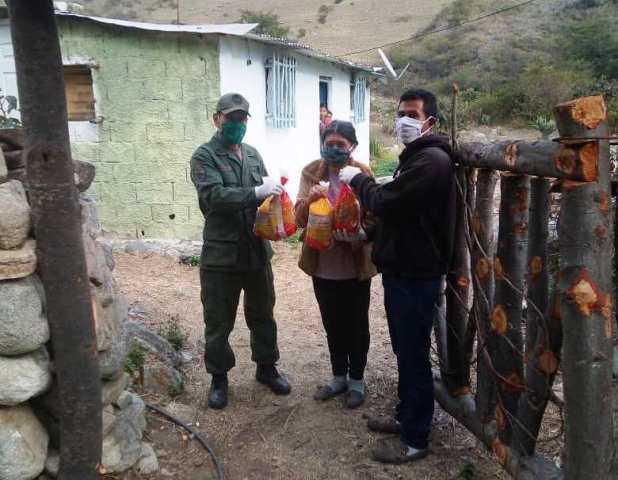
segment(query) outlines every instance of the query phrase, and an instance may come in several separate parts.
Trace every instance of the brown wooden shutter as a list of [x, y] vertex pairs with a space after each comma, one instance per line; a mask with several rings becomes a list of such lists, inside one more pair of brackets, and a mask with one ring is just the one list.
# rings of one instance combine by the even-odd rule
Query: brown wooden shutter
[[67, 102], [68, 121], [87, 121], [95, 119], [95, 113], [92, 75], [89, 67], [85, 66], [64, 66], [64, 77]]

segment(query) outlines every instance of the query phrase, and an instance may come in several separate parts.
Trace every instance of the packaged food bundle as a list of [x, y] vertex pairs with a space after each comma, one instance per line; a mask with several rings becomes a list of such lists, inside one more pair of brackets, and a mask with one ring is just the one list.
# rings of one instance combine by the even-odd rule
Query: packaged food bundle
[[359, 233], [360, 225], [360, 205], [353, 191], [347, 184], [343, 184], [338, 195], [335, 205], [334, 212], [334, 217], [333, 228], [336, 230], [341, 230], [353, 234]]
[[[282, 212], [284, 229], [286, 236], [286, 238], [291, 236], [295, 233], [297, 229], [295, 217], [294, 204], [289, 196], [285, 190], [280, 196], [280, 200]], [[281, 177], [281, 184], [285, 186], [288, 180], [287, 176], [283, 175]]]
[[[258, 209], [254, 229], [255, 235], [266, 240], [276, 241], [288, 238], [296, 232], [295, 214], [293, 202], [287, 193], [284, 190], [280, 196], [276, 196], [272, 195], [265, 199]], [[280, 184], [285, 185], [288, 181], [287, 176], [282, 175]]]
[[280, 197], [276, 196], [270, 196], [263, 201], [258, 209], [254, 226], [254, 232], [257, 237], [269, 240], [276, 241], [282, 239], [287, 238], [283, 221], [283, 212]]
[[306, 242], [309, 247], [320, 251], [324, 251], [329, 249], [332, 243], [333, 209], [328, 199], [324, 197], [310, 204], [308, 221], [306, 231]]

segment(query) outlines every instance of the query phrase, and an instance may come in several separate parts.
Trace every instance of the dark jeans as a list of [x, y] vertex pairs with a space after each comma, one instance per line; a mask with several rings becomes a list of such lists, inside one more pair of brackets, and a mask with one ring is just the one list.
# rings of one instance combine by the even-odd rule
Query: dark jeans
[[205, 333], [205, 363], [207, 372], [211, 374], [224, 374], [235, 366], [235, 357], [229, 342], [229, 336], [234, 326], [241, 291], [244, 291], [244, 307], [245, 319], [250, 332], [250, 342], [253, 361], [259, 364], [274, 364], [280, 359], [277, 344], [277, 328], [273, 315], [275, 300], [272, 269], [269, 265], [263, 268], [241, 272], [222, 272], [202, 269], [200, 273], [201, 285], [201, 296], [204, 309]]
[[368, 310], [369, 310], [371, 281], [345, 280], [341, 281], [329, 280], [313, 277], [314, 291], [319, 305], [323, 323], [327, 336], [333, 375], [338, 376], [349, 375], [351, 379], [362, 380], [367, 361], [370, 340]]
[[429, 280], [412, 279], [388, 275], [382, 275], [385, 294], [385, 304], [392, 346], [397, 359], [399, 379], [398, 387], [399, 403], [397, 409], [397, 418], [402, 424], [402, 440], [413, 447], [419, 449], [427, 448], [430, 429], [434, 411], [433, 380], [430, 359], [431, 333], [435, 306], [440, 292], [441, 279]]

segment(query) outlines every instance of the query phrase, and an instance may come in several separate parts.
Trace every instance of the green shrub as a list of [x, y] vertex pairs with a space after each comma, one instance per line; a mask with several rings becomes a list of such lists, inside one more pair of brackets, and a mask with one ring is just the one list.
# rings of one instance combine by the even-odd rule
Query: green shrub
[[541, 116], [537, 117], [534, 121], [530, 123], [530, 127], [540, 132], [543, 138], [547, 139], [551, 133], [555, 131], [556, 127], [555, 121], [549, 117]]
[[307, 32], [305, 28], [301, 28], [298, 30], [297, 37], [298, 38], [300, 39], [305, 37]]
[[269, 35], [274, 37], [283, 38], [287, 37], [289, 33], [289, 27], [284, 26], [280, 20], [278, 15], [272, 12], [268, 12], [247, 10], [243, 10], [241, 13], [240, 23], [258, 23], [259, 25], [252, 33]]
[[186, 343], [188, 336], [181, 326], [180, 323], [180, 318], [177, 316], [172, 316], [164, 325], [159, 326], [158, 334], [169, 342], [176, 351], [180, 351]]
[[375, 176], [377, 177], [392, 176], [397, 167], [399, 163], [397, 158], [393, 156], [393, 157], [386, 159], [373, 160], [371, 167]]
[[132, 375], [141, 370], [145, 362], [147, 351], [139, 342], [133, 341], [125, 362], [124, 371]]

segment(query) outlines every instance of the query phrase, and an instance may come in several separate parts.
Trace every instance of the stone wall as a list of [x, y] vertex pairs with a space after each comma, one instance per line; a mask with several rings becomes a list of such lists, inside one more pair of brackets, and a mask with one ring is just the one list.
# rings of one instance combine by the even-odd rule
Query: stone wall
[[59, 17], [58, 21], [64, 64], [91, 64], [97, 115], [102, 118], [100, 123], [70, 122], [73, 156], [97, 165], [97, 178], [89, 192], [96, 198], [104, 230], [118, 233], [134, 238], [171, 238], [191, 240], [200, 238], [203, 219], [198, 207], [195, 190], [190, 181], [188, 168], [191, 155], [200, 144], [209, 139], [213, 132], [211, 118], [220, 90], [218, 54], [218, 45], [212, 40], [196, 35], [155, 32], [99, 24], [86, 19]]
[[[53, 356], [49, 352], [50, 330], [46, 316], [44, 288], [38, 276], [30, 209], [24, 184], [13, 177], [24, 178], [17, 170], [9, 168], [0, 149], [0, 299], [0, 432], [0, 480], [26, 480], [55, 477], [59, 467], [58, 394], [54, 379]], [[127, 303], [116, 290], [112, 274], [114, 264], [110, 249], [97, 240], [100, 230], [96, 207], [93, 200], [82, 194], [80, 200], [82, 211], [83, 236], [92, 295], [102, 380], [103, 412], [103, 470], [108, 473], [120, 472], [135, 466], [148, 474], [158, 467], [153, 448], [141, 441], [146, 426], [144, 401], [127, 390], [130, 378], [124, 371], [127, 349]]]

